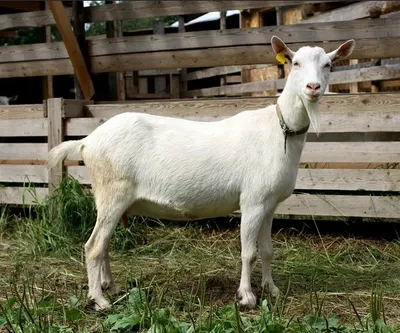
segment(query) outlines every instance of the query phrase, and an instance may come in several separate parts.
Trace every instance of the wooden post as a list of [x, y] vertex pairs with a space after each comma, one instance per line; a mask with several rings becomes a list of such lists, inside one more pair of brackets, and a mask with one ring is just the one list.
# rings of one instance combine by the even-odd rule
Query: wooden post
[[[64, 115], [64, 100], [61, 98], [52, 98], [45, 101], [45, 106], [47, 111], [48, 127], [48, 148], [49, 152], [52, 148], [63, 142], [64, 134], [63, 113]], [[48, 178], [49, 194], [53, 193], [55, 189], [57, 189], [61, 182], [63, 177], [63, 170], [64, 172], [63, 162], [61, 162], [52, 169], [48, 171]]]
[[[220, 30], [225, 30], [226, 28], [226, 11], [221, 11], [220, 14]], [[220, 78], [220, 85], [223, 86], [227, 84], [227, 77], [226, 75], [222, 75]]]
[[[283, 13], [281, 8], [280, 7], [276, 7], [276, 22], [277, 26], [283, 25]], [[285, 78], [285, 74], [284, 65], [280, 64], [278, 66], [277, 64], [278, 72], [278, 79], [282, 79]], [[280, 92], [284, 89], [279, 89], [278, 92]]]
[[[154, 79], [154, 90], [155, 94], [160, 93], [166, 92], [167, 84], [166, 76], [165, 75], [155, 76]], [[165, 34], [165, 30], [164, 23], [155, 21], [153, 24], [153, 30], [154, 34], [159, 35], [163, 35]]]
[[[125, 73], [121, 72], [115, 73], [108, 73], [109, 83], [109, 89], [111, 96], [112, 100], [122, 100], [122, 101], [126, 100], [126, 96]], [[123, 30], [122, 21], [107, 21], [106, 24], [106, 32], [107, 38], [123, 37]], [[105, 4], [111, 4], [115, 3], [115, 1], [106, 1]]]
[[[43, 77], [43, 99], [47, 99], [52, 98], [54, 97], [53, 80], [53, 76], [47, 76]], [[46, 43], [51, 43], [52, 41], [51, 36], [52, 38], [51, 31], [51, 26], [45, 26], [42, 30], [42, 40]], [[49, 8], [47, 2], [45, 2], [41, 4], [43, 4], [43, 8], [41, 9], [48, 10]]]
[[[85, 38], [85, 34], [83, 13], [84, 7], [82, 1], [73, 0], [72, 15], [72, 23], [74, 34], [76, 38], [81, 51], [85, 61], [86, 65], [88, 64], [87, 58], [85, 57], [86, 51]], [[74, 85], [75, 99], [82, 100], [84, 99], [83, 93], [78, 81], [77, 77], [78, 76], [74, 75]]]
[[[352, 93], [357, 93], [359, 92], [358, 87], [358, 83], [356, 82], [352, 83], [350, 83], [349, 86], [349, 92]], [[350, 59], [349, 62], [350, 65], [353, 65], [358, 64], [358, 60], [356, 59]]]
[[[64, 7], [62, 1], [47, 1], [49, 7], [52, 13], [58, 29], [63, 39], [64, 43], [72, 64], [74, 68], [76, 77], [80, 87], [82, 89], [83, 95], [86, 100], [90, 100], [95, 91], [93, 85], [88, 69], [78, 42], [72, 30], [71, 24]], [[74, 0], [75, 5], [79, 7], [79, 2]]]
[[[187, 70], [186, 68], [182, 68], [180, 74], [179, 81], [180, 79], [180, 89], [181, 95], [185, 96], [186, 93], [188, 89], [187, 74]], [[185, 32], [185, 23], [184, 16], [179, 16], [179, 25], [178, 32], [181, 33]]]

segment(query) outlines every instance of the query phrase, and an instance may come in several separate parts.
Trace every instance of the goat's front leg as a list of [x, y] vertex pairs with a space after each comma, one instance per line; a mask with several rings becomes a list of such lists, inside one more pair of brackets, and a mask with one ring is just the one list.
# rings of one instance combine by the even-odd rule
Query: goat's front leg
[[104, 257], [101, 269], [101, 284], [102, 290], [107, 292], [108, 294], [112, 295], [116, 295], [120, 293], [121, 291], [119, 287], [116, 284], [112, 276], [112, 274], [110, 264], [109, 253], [109, 249], [107, 249]]
[[265, 207], [262, 205], [258, 206], [241, 206], [241, 210], [242, 214], [240, 231], [241, 237], [241, 251], [242, 267], [240, 285], [236, 295], [240, 300], [239, 304], [246, 307], [253, 308], [256, 306], [256, 298], [251, 289], [251, 275], [252, 265], [256, 258], [256, 243], [260, 228], [265, 218]]
[[275, 298], [279, 293], [279, 289], [275, 285], [272, 277], [271, 264], [273, 256], [273, 249], [271, 233], [273, 217], [274, 210], [270, 210], [267, 214], [261, 227], [259, 231], [258, 238], [258, 248], [261, 259], [262, 265], [262, 287], [268, 290], [269, 293]]

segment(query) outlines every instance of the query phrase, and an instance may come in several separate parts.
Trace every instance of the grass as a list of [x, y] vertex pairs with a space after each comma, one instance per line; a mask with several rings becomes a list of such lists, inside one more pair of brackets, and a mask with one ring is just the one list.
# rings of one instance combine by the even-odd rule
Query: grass
[[114, 305], [108, 313], [95, 313], [88, 305], [86, 299], [87, 289], [83, 245], [89, 236], [95, 220], [95, 209], [89, 192], [71, 179], [66, 179], [57, 193], [34, 211], [26, 211], [20, 216], [12, 216], [4, 207], [0, 212], [0, 332], [225, 332], [389, 332], [400, 332], [400, 242], [336, 236], [318, 236], [292, 230], [278, 230], [273, 236], [275, 250], [273, 273], [276, 283], [283, 293], [278, 300], [270, 300], [259, 287], [261, 276], [259, 261], [254, 268], [252, 278], [254, 290], [260, 302], [257, 310], [245, 311], [239, 310], [234, 296], [240, 279], [240, 246], [237, 220], [204, 221], [188, 224], [181, 224], [131, 218], [129, 230], [118, 226], [113, 238], [111, 249], [111, 265], [116, 280], [126, 292], [120, 297], [110, 298]]

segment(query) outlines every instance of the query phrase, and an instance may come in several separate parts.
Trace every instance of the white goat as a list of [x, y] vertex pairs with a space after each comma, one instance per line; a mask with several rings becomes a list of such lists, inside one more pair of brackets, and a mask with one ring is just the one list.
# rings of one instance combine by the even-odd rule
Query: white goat
[[18, 96], [7, 97], [5, 96], [0, 96], [0, 105], [9, 105], [9, 103], [17, 100]]
[[245, 111], [224, 120], [212, 122], [199, 122], [138, 113], [124, 113], [111, 118], [82, 140], [64, 142], [50, 151], [47, 164], [50, 169], [76, 150], [80, 153], [88, 169], [97, 209], [97, 221], [91, 236], [85, 245], [86, 260], [88, 275], [89, 295], [96, 303], [96, 310], [107, 308], [111, 305], [103, 296], [102, 289], [114, 293], [119, 291], [111, 275], [108, 248], [110, 239], [121, 217], [127, 215], [137, 215], [174, 220], [191, 220], [224, 216], [236, 210], [241, 209], [242, 219], [240, 231], [242, 268], [240, 284], [237, 293], [241, 306], [256, 307], [256, 299], [250, 286], [251, 266], [256, 257], [256, 243], [262, 260], [262, 284], [273, 296], [279, 292], [272, 279], [271, 268], [272, 253], [271, 228], [274, 212], [278, 204], [290, 196], [295, 186], [300, 158], [306, 139], [306, 133], [310, 123], [317, 129], [317, 119], [318, 101], [325, 91], [332, 63], [351, 55], [355, 45], [354, 40], [350, 40], [328, 54], [321, 47], [302, 47], [296, 52], [289, 49], [282, 40], [275, 36], [271, 40], [273, 51], [293, 64], [285, 87], [278, 99], [278, 103], [259, 110]]

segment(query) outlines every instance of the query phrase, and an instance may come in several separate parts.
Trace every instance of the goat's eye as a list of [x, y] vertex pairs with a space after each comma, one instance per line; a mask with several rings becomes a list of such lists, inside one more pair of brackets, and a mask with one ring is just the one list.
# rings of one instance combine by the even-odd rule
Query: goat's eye
[[332, 64], [328, 63], [324, 65], [324, 68], [329, 68], [332, 66], [330, 65]]
[[300, 65], [296, 60], [293, 64], [294, 67], [300, 67]]

